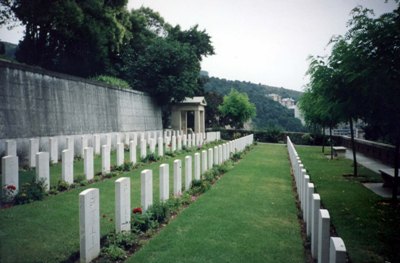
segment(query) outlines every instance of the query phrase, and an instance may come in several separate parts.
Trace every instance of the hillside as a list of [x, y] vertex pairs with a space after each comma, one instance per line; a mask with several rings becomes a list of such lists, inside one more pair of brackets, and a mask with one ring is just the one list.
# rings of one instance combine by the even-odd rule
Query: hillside
[[303, 131], [304, 128], [299, 120], [294, 117], [293, 111], [286, 108], [266, 96], [269, 94], [275, 93], [284, 97], [290, 97], [297, 101], [301, 94], [301, 92], [280, 88], [246, 82], [236, 81], [229, 81], [229, 80], [210, 77], [204, 86], [204, 90], [207, 92], [214, 92], [223, 95], [227, 95], [230, 91], [233, 88], [241, 92], [247, 93], [251, 102], [255, 104], [257, 109], [257, 116], [254, 118], [252, 123], [256, 129], [264, 129], [273, 127], [282, 129], [288, 131]]
[[0, 54], [0, 56], [2, 56], [7, 59], [11, 60], [15, 60], [15, 53], [18, 45], [7, 42], [4, 42], [0, 41], [0, 44], [3, 44], [5, 49], [5, 53], [4, 54]]

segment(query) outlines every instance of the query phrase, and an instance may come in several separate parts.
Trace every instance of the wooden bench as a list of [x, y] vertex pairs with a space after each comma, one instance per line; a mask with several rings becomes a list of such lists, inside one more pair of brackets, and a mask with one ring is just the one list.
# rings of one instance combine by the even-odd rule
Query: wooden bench
[[334, 146], [333, 148], [334, 156], [339, 157], [345, 157], [346, 152], [346, 148], [342, 146]]
[[[379, 169], [379, 171], [383, 180], [383, 187], [393, 187], [394, 183], [394, 169]], [[399, 177], [400, 175], [400, 168], [399, 170]], [[400, 184], [400, 181], [399, 182]]]

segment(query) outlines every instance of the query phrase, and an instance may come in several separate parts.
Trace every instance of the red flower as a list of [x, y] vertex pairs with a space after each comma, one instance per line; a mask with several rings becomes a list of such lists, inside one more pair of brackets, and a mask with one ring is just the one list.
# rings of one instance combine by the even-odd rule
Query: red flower
[[14, 191], [15, 189], [16, 191], [16, 186], [12, 185], [7, 185], [7, 189], [10, 190]]
[[142, 214], [142, 208], [140, 207], [136, 208], [134, 208], [133, 211], [134, 215], [135, 214], [137, 213]]

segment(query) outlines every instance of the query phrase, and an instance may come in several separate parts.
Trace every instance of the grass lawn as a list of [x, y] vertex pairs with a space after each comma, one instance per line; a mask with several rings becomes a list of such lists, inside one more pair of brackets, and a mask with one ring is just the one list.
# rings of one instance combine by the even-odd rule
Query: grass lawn
[[329, 210], [332, 224], [335, 226], [338, 234], [344, 241], [352, 262], [385, 262], [385, 260], [392, 262], [400, 262], [400, 211], [399, 207], [395, 208], [388, 204], [388, 200], [380, 197], [363, 186], [360, 181], [380, 181], [380, 176], [361, 166], [359, 170], [360, 178], [344, 177], [343, 174], [351, 174], [353, 170], [352, 161], [347, 159], [342, 159], [328, 160], [321, 152], [321, 148], [317, 147], [297, 146], [296, 149], [310, 176], [312, 182], [315, 184], [316, 190], [321, 196], [321, 201], [324, 207]]
[[[159, 198], [159, 164], [168, 162], [170, 166], [170, 192], [173, 192], [173, 161], [178, 158], [183, 161], [182, 165], [184, 168], [184, 157], [193, 153], [182, 153], [175, 157], [159, 162], [145, 165], [130, 172], [125, 173], [118, 177], [99, 182], [48, 197], [44, 200], [0, 210], [0, 262], [60, 262], [66, 260], [75, 253], [79, 252], [79, 213], [78, 196], [80, 192], [88, 188], [100, 188], [100, 217], [101, 235], [105, 235], [114, 229], [114, 198], [115, 180], [123, 176], [131, 178], [131, 200], [132, 208], [140, 206], [140, 172], [145, 169], [153, 169], [153, 199], [155, 203]], [[51, 175], [51, 186], [55, 184], [61, 176], [61, 164], [52, 166], [52, 171], [60, 171]], [[74, 163], [75, 176], [83, 171], [82, 160]], [[22, 182], [34, 172], [30, 171], [20, 175]], [[99, 166], [102, 158], [96, 157], [95, 166]], [[115, 164], [115, 152], [112, 158], [112, 164]], [[185, 181], [184, 175], [182, 177], [183, 186]], [[96, 173], [101, 167], [94, 169]], [[125, 160], [129, 160], [127, 154]]]
[[292, 185], [286, 147], [282, 145], [260, 144], [250, 152], [231, 170], [222, 177], [212, 188], [186, 209], [174, 220], [130, 258], [127, 262], [251, 262], [305, 262], [305, 256], [297, 216], [297, 211], [292, 191]]

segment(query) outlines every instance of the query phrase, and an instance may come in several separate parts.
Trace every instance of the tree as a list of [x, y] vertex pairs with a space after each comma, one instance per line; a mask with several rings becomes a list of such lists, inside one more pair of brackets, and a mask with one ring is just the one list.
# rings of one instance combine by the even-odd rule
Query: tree
[[[25, 34], [23, 39], [20, 43], [16, 55], [17, 60], [29, 64], [37, 65], [52, 70], [87, 77], [110, 72], [114, 72], [113, 67], [113, 62], [119, 55], [120, 47], [131, 37], [127, 29], [128, 25], [126, 6], [127, 0], [104, 1], [100, 0], [81, 1], [73, 0], [39, 0], [35, 1], [25, 0], [1, 0], [0, 7], [13, 12], [14, 16], [25, 26]], [[1, 15], [0, 22], [6, 23], [12, 16]]]
[[222, 106], [221, 104], [218, 108], [222, 115], [229, 119], [229, 124], [233, 127], [238, 128], [243, 128], [244, 123], [252, 118], [256, 116], [256, 108], [254, 104], [249, 101], [247, 94], [238, 92], [237, 90], [232, 89], [230, 93], [226, 96], [224, 96]]

